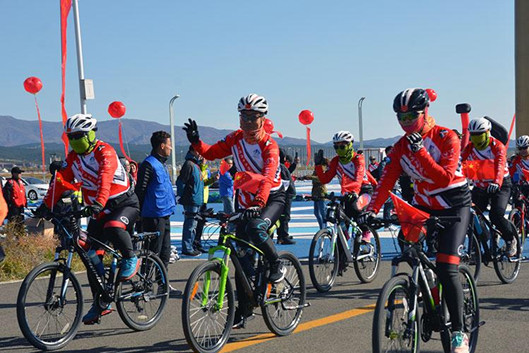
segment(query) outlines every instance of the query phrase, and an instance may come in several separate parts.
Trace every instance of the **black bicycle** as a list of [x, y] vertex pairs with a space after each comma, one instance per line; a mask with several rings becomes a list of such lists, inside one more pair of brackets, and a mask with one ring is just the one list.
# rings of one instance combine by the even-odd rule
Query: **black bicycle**
[[[220, 227], [220, 232], [218, 246], [209, 249], [209, 260], [195, 268], [187, 282], [182, 301], [182, 319], [185, 337], [190, 347], [196, 352], [211, 353], [220, 351], [229, 339], [234, 319], [235, 306], [234, 290], [229, 277], [229, 259], [235, 269], [235, 276], [240, 282], [249, 301], [249, 305], [254, 308], [260, 307], [266, 324], [270, 331], [280, 336], [289, 335], [299, 324], [303, 310], [307, 306], [305, 282], [300, 262], [293, 254], [286, 252], [279, 252], [279, 258], [286, 270], [285, 278], [277, 284], [268, 282], [269, 266], [261, 250], [230, 232], [228, 224], [237, 224], [241, 218], [241, 214], [228, 215], [223, 213], [202, 214], [201, 217], [218, 220]], [[221, 253], [221, 257], [215, 257], [216, 252]]]
[[[345, 215], [342, 205], [343, 197], [332, 194], [328, 197], [330, 201], [327, 206], [327, 214], [326, 221], [332, 224], [332, 226], [318, 231], [314, 236], [310, 246], [309, 255], [309, 271], [312, 283], [319, 292], [327, 292], [333, 287], [337, 276], [341, 276], [347, 269], [349, 264], [353, 264], [357, 275], [361, 282], [366, 283], [373, 281], [377, 275], [381, 257], [381, 246], [378, 234], [373, 228], [369, 226], [370, 235], [369, 239], [363, 239], [363, 232], [354, 221]], [[345, 224], [352, 224], [352, 235], [350, 236]]]
[[[94, 301], [102, 310], [107, 308], [111, 303], [115, 303], [119, 314], [124, 323], [133, 330], [140, 331], [151, 329], [161, 318], [169, 294], [166, 269], [159, 257], [147, 249], [151, 240], [158, 236], [158, 232], [133, 234], [132, 239], [141, 266], [136, 275], [128, 281], [119, 281], [119, 267], [122, 257], [116, 250], [85, 233], [79, 226], [80, 211], [63, 214], [54, 214], [52, 220], [56, 227], [60, 244], [56, 248], [54, 261], [37, 266], [26, 276], [19, 290], [17, 301], [17, 317], [20, 329], [27, 340], [35, 347], [42, 350], [55, 350], [66, 346], [75, 336], [79, 327], [83, 310], [83, 298], [81, 286], [71, 267], [73, 257], [76, 252], [86, 268], [97, 280], [97, 294]], [[105, 268], [104, 273], [99, 274], [86, 249], [92, 244], [92, 248], [99, 247], [112, 256], [112, 262]], [[64, 250], [67, 254], [66, 258], [60, 256]]]
[[522, 260], [522, 244], [517, 233], [515, 235], [517, 242], [516, 256], [509, 256], [506, 250], [506, 244], [501, 236], [501, 232], [491, 223], [479, 208], [474, 205], [471, 209], [472, 220], [469, 225], [465, 242], [462, 250], [461, 261], [471, 269], [475, 280], [477, 283], [481, 269], [481, 264], [487, 266], [492, 262], [496, 273], [501, 282], [508, 284], [515, 281], [519, 273]]
[[[443, 286], [437, 281], [438, 273], [436, 265], [430, 261], [425, 251], [426, 232], [422, 232], [418, 239], [412, 239], [404, 233], [403, 253], [392, 260], [392, 277], [383, 287], [377, 301], [372, 328], [372, 348], [374, 353], [389, 352], [411, 352], [416, 353], [420, 351], [420, 340], [427, 342], [431, 339], [433, 332], [440, 332], [444, 352], [450, 353], [451, 349], [451, 322], [443, 292]], [[470, 334], [469, 341], [470, 353], [475, 352], [478, 340], [479, 328], [483, 323], [479, 321], [479, 302], [476, 285], [470, 270], [462, 264], [459, 268], [459, 277], [463, 289], [464, 303], [464, 324], [463, 331]], [[431, 217], [426, 222], [429, 232], [443, 228], [445, 223], [460, 221], [460, 217]], [[397, 271], [400, 263], [407, 263], [411, 268], [411, 274]], [[380, 226], [380, 222], [376, 219], [371, 222], [374, 227]], [[422, 315], [419, 309], [422, 305]]]

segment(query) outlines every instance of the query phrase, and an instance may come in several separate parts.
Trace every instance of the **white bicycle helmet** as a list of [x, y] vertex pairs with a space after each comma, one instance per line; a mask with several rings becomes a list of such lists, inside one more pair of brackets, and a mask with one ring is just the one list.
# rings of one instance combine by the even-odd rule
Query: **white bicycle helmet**
[[97, 120], [93, 118], [91, 114], [75, 114], [67, 119], [64, 129], [67, 134], [71, 133], [80, 132], [88, 132], [93, 130], [96, 128]]
[[335, 133], [333, 137], [333, 143], [345, 142], [349, 142], [353, 143], [354, 142], [354, 138], [352, 134], [348, 131], [340, 131], [336, 133]]
[[479, 118], [475, 119], [472, 119], [469, 124], [468, 127], [468, 131], [471, 133], [481, 133], [492, 130], [491, 129], [491, 122], [485, 118]]
[[265, 116], [268, 112], [268, 105], [267, 100], [263, 97], [253, 93], [247, 96], [240, 99], [238, 105], [238, 111], [240, 112], [244, 110], [256, 111], [261, 113]]
[[529, 147], [529, 136], [527, 135], [521, 135], [516, 141], [516, 145], [518, 149], [524, 149]]

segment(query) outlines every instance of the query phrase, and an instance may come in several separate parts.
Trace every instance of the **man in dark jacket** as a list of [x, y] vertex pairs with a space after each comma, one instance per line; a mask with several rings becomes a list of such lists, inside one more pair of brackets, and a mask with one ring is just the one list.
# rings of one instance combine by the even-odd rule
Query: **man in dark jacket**
[[289, 231], [289, 226], [288, 224], [291, 218], [290, 216], [291, 212], [292, 199], [296, 194], [295, 186], [290, 172], [285, 163], [286, 160], [284, 150], [280, 148], [280, 157], [281, 179], [286, 192], [285, 198], [286, 196], [285, 205], [282, 215], [280, 217], [280, 225], [277, 231], [278, 236], [277, 243], [285, 245], [295, 244], [296, 242], [290, 238]]
[[193, 244], [196, 234], [197, 221], [195, 218], [204, 200], [204, 183], [200, 166], [199, 165], [199, 155], [190, 145], [186, 158], [176, 182], [178, 196], [180, 196], [179, 203], [183, 205], [185, 218], [182, 233], [182, 254], [189, 256], [199, 256], [201, 252], [193, 248]]
[[171, 252], [170, 221], [170, 217], [174, 212], [176, 206], [176, 202], [170, 177], [167, 169], [166, 162], [171, 153], [172, 148], [171, 141], [171, 135], [164, 131], [157, 131], [152, 134], [151, 139], [152, 150], [150, 155], [141, 163], [138, 173], [138, 178], [135, 190], [140, 203], [143, 231], [150, 232], [158, 231], [160, 235], [151, 245], [151, 250], [159, 255], [166, 267], [169, 263]]
[[8, 179], [3, 189], [4, 196], [8, 207], [8, 212], [7, 219], [11, 222], [18, 225], [16, 226], [20, 231], [24, 231], [23, 221], [24, 223], [24, 209], [27, 205], [26, 192], [24, 184], [20, 177], [20, 173], [25, 172], [18, 167], [13, 167], [11, 170], [12, 177]]

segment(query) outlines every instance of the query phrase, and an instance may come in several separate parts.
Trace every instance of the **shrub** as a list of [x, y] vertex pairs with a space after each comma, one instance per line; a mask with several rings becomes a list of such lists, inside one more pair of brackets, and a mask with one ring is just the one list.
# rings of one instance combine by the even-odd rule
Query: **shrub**
[[[5, 260], [0, 265], [0, 282], [3, 281], [22, 279], [36, 266], [42, 263], [53, 261], [58, 240], [56, 237], [45, 237], [41, 235], [31, 234], [27, 235], [9, 223], [4, 228], [6, 235], [5, 240], [1, 243], [6, 254]], [[84, 268], [80, 260], [75, 258], [72, 265], [74, 270], [80, 270]]]

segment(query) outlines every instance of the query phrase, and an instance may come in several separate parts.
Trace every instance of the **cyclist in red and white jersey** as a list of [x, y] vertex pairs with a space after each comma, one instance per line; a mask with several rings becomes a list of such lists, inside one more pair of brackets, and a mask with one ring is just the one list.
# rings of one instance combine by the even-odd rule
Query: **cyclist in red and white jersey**
[[[90, 218], [87, 230], [90, 235], [103, 241], [110, 241], [121, 253], [123, 257], [118, 278], [123, 281], [132, 278], [136, 273], [140, 264], [133, 250], [130, 233], [139, 215], [139, 203], [135, 193], [131, 190], [129, 177], [121, 164], [115, 151], [110, 145], [97, 139], [95, 134], [97, 121], [89, 114], [77, 114], [68, 118], [65, 125], [65, 130], [72, 148], [67, 157], [60, 171], [64, 180], [68, 182], [78, 181], [82, 183], [81, 188], [85, 206], [83, 210], [83, 215]], [[95, 302], [83, 319], [84, 324], [93, 324], [99, 321], [99, 317], [111, 312], [110, 304], [106, 309], [102, 309]], [[44, 199], [43, 205], [52, 207], [53, 187], [51, 187]], [[89, 274], [89, 279], [94, 297], [98, 295], [93, 284], [98, 280]], [[45, 213], [39, 210], [40, 214]]]
[[490, 134], [492, 126], [490, 121], [485, 118], [472, 119], [467, 127], [470, 134], [470, 141], [466, 146], [461, 155], [463, 161], [470, 160], [479, 161], [492, 160], [494, 165], [493, 177], [484, 176], [474, 181], [474, 187], [472, 190], [472, 201], [480, 210], [485, 211], [490, 201], [491, 207], [489, 216], [492, 223], [497, 226], [506, 242], [507, 252], [510, 256], [516, 256], [516, 239], [514, 236], [516, 230], [513, 224], [505, 218], [505, 212], [511, 193], [512, 185], [510, 176], [506, 164], [506, 150], [504, 144], [495, 138]]
[[517, 151], [516, 156], [512, 160], [511, 165], [509, 169], [510, 174], [512, 175], [515, 182], [525, 181], [529, 181], [529, 135], [521, 135], [516, 141], [516, 145]]
[[[218, 159], [233, 155], [234, 165], [238, 172], [250, 172], [245, 175], [254, 177], [258, 187], [256, 192], [241, 189], [237, 189], [239, 210], [244, 210], [244, 222], [240, 223], [237, 229], [238, 235], [249, 240], [262, 250], [270, 265], [269, 281], [278, 282], [284, 278], [285, 270], [279, 260], [277, 251], [272, 240], [268, 234], [268, 230], [271, 225], [275, 224], [281, 215], [285, 204], [285, 191], [281, 181], [280, 171], [279, 150], [278, 145], [264, 129], [265, 116], [268, 112], [268, 104], [265, 98], [254, 93], [240, 99], [238, 106], [240, 129], [233, 132], [212, 146], [200, 140], [196, 122], [190, 119], [185, 125], [184, 129], [190, 142], [195, 150], [207, 160]], [[244, 325], [244, 318], [252, 314], [244, 297], [236, 311], [235, 325]], [[243, 297], [244, 290], [236, 282], [238, 296]]]
[[395, 145], [388, 156], [389, 161], [384, 169], [366, 214], [360, 217], [360, 222], [365, 222], [376, 214], [387, 199], [392, 188], [403, 171], [414, 181], [415, 194], [413, 200], [415, 206], [435, 216], [457, 216], [462, 219], [440, 231], [438, 240], [437, 267], [439, 271], [439, 279], [443, 286], [452, 323], [452, 353], [468, 353], [468, 337], [463, 331], [463, 292], [459, 278], [458, 267], [460, 259], [458, 250], [463, 244], [470, 218], [471, 196], [467, 181], [461, 171], [460, 158], [460, 142], [456, 134], [450, 129], [436, 125], [434, 119], [428, 115], [429, 97], [425, 90], [418, 88], [404, 90], [395, 97], [393, 107], [401, 126], [406, 133]]

